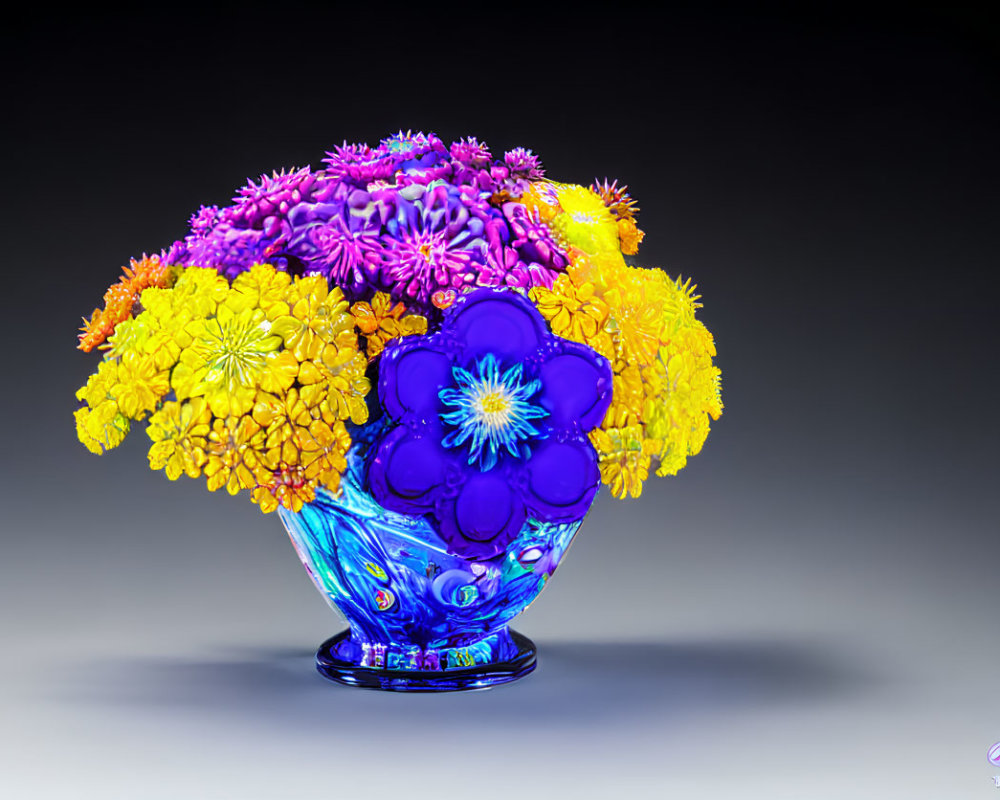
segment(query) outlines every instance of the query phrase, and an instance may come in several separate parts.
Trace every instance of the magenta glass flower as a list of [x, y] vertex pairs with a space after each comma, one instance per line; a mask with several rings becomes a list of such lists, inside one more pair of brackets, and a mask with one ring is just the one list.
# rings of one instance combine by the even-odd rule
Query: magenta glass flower
[[597, 455], [586, 434], [604, 418], [612, 395], [612, 370], [607, 360], [589, 347], [552, 335], [532, 303], [516, 291], [479, 289], [465, 295], [446, 313], [439, 330], [429, 335], [408, 337], [387, 348], [380, 361], [378, 396], [390, 424], [376, 447], [368, 468], [368, 479], [374, 498], [388, 510], [426, 516], [453, 553], [472, 560], [486, 560], [502, 552], [528, 519], [550, 524], [581, 521], [592, 502], [600, 481]]

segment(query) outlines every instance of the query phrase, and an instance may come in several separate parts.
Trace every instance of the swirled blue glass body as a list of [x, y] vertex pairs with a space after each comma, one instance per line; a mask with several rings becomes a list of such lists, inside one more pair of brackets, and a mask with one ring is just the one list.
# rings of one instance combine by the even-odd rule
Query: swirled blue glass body
[[508, 662], [517, 657], [519, 645], [508, 632], [508, 623], [536, 597], [555, 569], [581, 523], [545, 524], [529, 519], [504, 552], [489, 560], [471, 561], [451, 553], [426, 518], [387, 511], [365, 490], [363, 447], [356, 445], [349, 454], [347, 469], [336, 494], [323, 490], [298, 513], [283, 509], [279, 512], [301, 559], [318, 590], [347, 619], [351, 631], [333, 646], [332, 658], [362, 668], [391, 671], [447, 671]]

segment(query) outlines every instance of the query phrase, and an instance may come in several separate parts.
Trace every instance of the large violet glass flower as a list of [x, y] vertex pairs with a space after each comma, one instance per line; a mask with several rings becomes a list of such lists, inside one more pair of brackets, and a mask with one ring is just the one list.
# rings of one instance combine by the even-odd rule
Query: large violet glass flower
[[446, 313], [440, 329], [431, 335], [406, 337], [384, 350], [379, 369], [379, 399], [391, 424], [376, 447], [367, 472], [375, 500], [392, 511], [429, 516], [452, 553], [481, 561], [500, 554], [529, 518], [563, 524], [584, 518], [600, 483], [597, 455], [586, 434], [601, 423], [612, 397], [612, 370], [607, 360], [588, 347], [551, 334], [535, 307], [522, 294], [507, 290], [477, 289], [461, 297]]

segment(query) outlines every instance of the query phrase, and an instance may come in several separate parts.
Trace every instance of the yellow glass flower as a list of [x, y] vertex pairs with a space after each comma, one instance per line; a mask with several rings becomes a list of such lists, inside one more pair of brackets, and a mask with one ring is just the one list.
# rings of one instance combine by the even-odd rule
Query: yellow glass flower
[[254, 411], [255, 420], [268, 423], [262, 463], [270, 475], [254, 491], [253, 498], [266, 512], [280, 505], [298, 511], [303, 503], [314, 499], [316, 486], [322, 485], [332, 490], [337, 488], [341, 474], [347, 466], [346, 455], [352, 441], [342, 421], [331, 418], [321, 405], [310, 405], [304, 394], [292, 388], [281, 402], [258, 402]]
[[191, 344], [184, 348], [171, 376], [171, 385], [180, 399], [204, 395], [215, 417], [239, 416], [251, 410], [258, 388], [271, 392], [284, 392], [294, 383], [298, 368], [296, 358], [289, 351], [280, 351], [281, 338], [271, 333], [271, 325], [262, 309], [250, 308], [235, 312], [228, 304], [221, 304], [213, 318], [192, 321], [184, 328], [191, 336]]
[[607, 304], [596, 292], [595, 286], [589, 281], [576, 285], [569, 275], [561, 275], [553, 282], [553, 288], [535, 287], [530, 290], [529, 295], [544, 318], [548, 321], [553, 332], [562, 337], [586, 344], [609, 359], [613, 357], [613, 342], [606, 328], [610, 309]]
[[723, 409], [720, 391], [720, 371], [711, 363], [715, 350], [711, 337], [699, 321], [694, 326], [676, 331], [670, 342], [661, 349], [660, 358], [666, 362], [668, 380], [665, 390], [649, 401], [646, 411], [647, 429], [650, 435], [664, 441], [658, 456], [661, 462], [657, 475], [673, 475], [686, 465], [687, 456], [699, 453], [709, 432], [709, 418], [718, 419]]
[[268, 480], [268, 474], [260, 459], [265, 437], [264, 431], [250, 415], [214, 418], [208, 435], [207, 460], [203, 468], [209, 491], [215, 491], [224, 486], [231, 496], [243, 489], [254, 489], [260, 482]]
[[310, 407], [322, 406], [336, 419], [349, 419], [358, 425], [367, 421], [368, 413], [364, 398], [370, 389], [370, 382], [365, 375], [368, 360], [358, 349], [353, 317], [340, 289], [327, 290], [326, 280], [319, 275], [296, 280], [291, 289], [293, 302], [290, 315], [275, 320], [274, 332], [282, 337], [286, 347], [299, 361], [298, 382], [302, 386], [301, 393]]
[[106, 451], [118, 446], [123, 440], [130, 430], [130, 420], [121, 413], [114, 401], [107, 400], [92, 407], [83, 407], [74, 412], [78, 438], [91, 452], [99, 455]]
[[232, 293], [227, 299], [233, 308], [260, 308], [270, 320], [289, 313], [288, 290], [292, 281], [291, 276], [267, 264], [256, 264], [247, 271], [240, 273], [232, 282]]
[[192, 266], [184, 269], [171, 289], [152, 288], [143, 291], [140, 298], [141, 305], [168, 327], [181, 328], [192, 318], [210, 316], [229, 294], [230, 288], [228, 281], [213, 268]]
[[311, 406], [323, 406], [337, 419], [349, 419], [356, 424], [364, 424], [368, 418], [368, 409], [364, 399], [371, 387], [365, 372], [367, 361], [360, 352], [343, 344], [337, 345], [326, 344], [314, 359], [302, 363], [299, 373], [299, 382], [302, 386], [301, 393]]
[[602, 427], [609, 429], [614, 428], [623, 428], [640, 424], [643, 418], [643, 410], [646, 393], [642, 372], [636, 364], [619, 363], [614, 372], [612, 402], [607, 413]]
[[624, 218], [617, 221], [619, 239], [622, 253], [628, 255], [633, 255], [637, 254], [639, 245], [643, 240], [645, 236], [645, 232], [638, 228], [633, 218]]
[[625, 268], [617, 282], [603, 294], [609, 308], [609, 324], [615, 343], [618, 357], [627, 362], [645, 366], [651, 364], [656, 358], [661, 341], [665, 292], [665, 285], [655, 278], [642, 274], [655, 271]]
[[114, 399], [111, 390], [113, 385], [117, 382], [118, 368], [119, 362], [115, 359], [106, 358], [101, 361], [96, 372], [89, 376], [86, 384], [77, 391], [76, 398], [94, 407], [106, 400]]
[[[600, 457], [602, 480], [616, 497], [638, 496], [654, 459], [659, 463], [657, 475], [675, 474], [702, 447], [709, 429], [709, 418], [717, 419], [722, 411], [719, 370], [711, 363], [716, 351], [711, 334], [695, 316], [700, 300], [689, 280], [671, 279], [662, 270], [627, 267], [619, 252], [587, 253], [578, 248], [570, 248], [571, 262], [565, 274], [556, 279], [551, 289], [536, 287], [528, 293], [555, 334], [587, 344], [612, 361], [614, 377], [612, 402], [600, 429], [590, 435]], [[579, 193], [563, 194], [579, 198]]]
[[118, 324], [114, 332], [107, 340], [107, 357], [118, 360], [127, 354], [143, 353], [149, 336], [150, 328], [144, 317], [148, 315], [141, 314], [137, 317], [132, 317]]
[[116, 381], [111, 388], [111, 393], [123, 414], [133, 419], [142, 420], [148, 412], [153, 411], [162, 397], [170, 391], [169, 372], [158, 368], [151, 356], [131, 353], [119, 360]]
[[556, 196], [562, 212], [553, 216], [548, 224], [564, 242], [591, 255], [606, 253], [620, 256], [617, 220], [597, 193], [586, 187], [570, 184], [555, 184]]
[[323, 276], [310, 276], [296, 280], [289, 290], [290, 314], [276, 318], [274, 325], [274, 333], [282, 338], [287, 349], [291, 350], [299, 361], [306, 361], [317, 357], [324, 345], [341, 343], [347, 346], [352, 339], [356, 350], [356, 336], [354, 332], [354, 319], [349, 312], [349, 306], [340, 289], [336, 287], [330, 290]]
[[144, 312], [119, 324], [114, 333], [108, 340], [108, 357], [118, 359], [129, 357], [148, 357], [158, 370], [169, 370], [177, 363], [181, 348], [175, 331], [163, 328], [159, 321], [153, 315]]
[[645, 438], [640, 425], [633, 425], [622, 428], [596, 429], [590, 433], [590, 438], [600, 457], [599, 467], [603, 484], [608, 485], [613, 496], [622, 499], [629, 495], [639, 497], [642, 491], [643, 483], [647, 478], [656, 443]]
[[76, 392], [76, 398], [87, 405], [73, 412], [79, 441], [93, 453], [100, 454], [119, 445], [130, 430], [130, 420], [122, 414], [114, 397], [112, 390], [118, 379], [118, 360], [106, 358], [100, 362], [97, 371], [88, 377], [87, 383]]
[[299, 465], [290, 465], [282, 462], [272, 474], [272, 478], [267, 483], [257, 486], [252, 493], [252, 500], [266, 513], [276, 510], [279, 505], [296, 512], [301, 511], [303, 505], [315, 499], [315, 485], [305, 477], [305, 470]]
[[151, 469], [164, 469], [169, 480], [176, 480], [182, 473], [197, 479], [208, 458], [207, 454], [208, 438], [212, 416], [204, 398], [195, 398], [186, 403], [166, 402], [150, 419], [146, 433], [153, 442], [147, 455]]

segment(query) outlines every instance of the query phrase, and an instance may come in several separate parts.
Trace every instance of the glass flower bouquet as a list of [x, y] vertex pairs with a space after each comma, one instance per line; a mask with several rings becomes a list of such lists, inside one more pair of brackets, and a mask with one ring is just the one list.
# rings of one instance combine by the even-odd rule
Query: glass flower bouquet
[[77, 397], [83, 403], [75, 415], [79, 440], [97, 454], [119, 445], [135, 421], [147, 421], [150, 466], [171, 478], [204, 476], [209, 490], [246, 491], [263, 512], [278, 511], [315, 585], [346, 617], [351, 627], [323, 644], [317, 657], [321, 673], [343, 683], [395, 690], [420, 691], [482, 687], [514, 679], [534, 668], [534, 646], [506, 626], [539, 592], [573, 538], [602, 482], [616, 499], [639, 495], [651, 468], [660, 476], [675, 474], [700, 449], [722, 408], [713, 337], [695, 315], [700, 305], [691, 283], [626, 263], [643, 238], [627, 188], [605, 181], [586, 187], [547, 180], [536, 155], [519, 147], [498, 160], [474, 137], [446, 145], [435, 135], [400, 133], [375, 146], [345, 144], [326, 155], [325, 169], [283, 171], [247, 184], [228, 207], [203, 207], [191, 218], [189, 234], [168, 250], [132, 262], [82, 329], [79, 348], [104, 355]]

